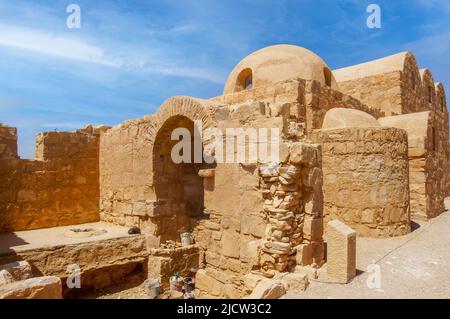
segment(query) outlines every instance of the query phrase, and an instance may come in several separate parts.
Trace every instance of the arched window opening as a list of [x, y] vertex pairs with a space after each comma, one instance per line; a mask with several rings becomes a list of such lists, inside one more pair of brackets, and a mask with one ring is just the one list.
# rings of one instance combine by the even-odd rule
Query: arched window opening
[[431, 150], [434, 152], [438, 151], [438, 139], [437, 130], [433, 127], [432, 126], [431, 135]]
[[253, 85], [253, 77], [252, 70], [248, 68], [243, 70], [239, 73], [236, 83], [235, 92], [238, 92], [244, 90], [248, 90], [252, 89]]
[[[195, 136], [200, 136], [197, 128], [193, 121], [186, 117], [179, 115], [175, 115], [166, 120], [158, 132], [154, 142], [153, 153], [153, 185], [156, 195], [156, 200], [154, 208], [154, 212], [157, 217], [162, 228], [159, 232], [161, 241], [164, 242], [168, 240], [179, 241], [181, 233], [190, 231], [194, 225], [191, 222], [191, 218], [201, 216], [204, 209], [204, 181], [199, 175], [199, 171], [203, 168], [203, 163], [195, 163], [195, 153], [199, 151], [203, 154], [203, 149], [197, 150], [196, 147]], [[178, 140], [172, 140], [172, 134], [175, 129], [185, 129], [186, 135]], [[174, 154], [184, 158], [181, 163], [174, 159], [173, 152], [175, 146], [180, 144], [183, 140], [184, 143], [182, 148]], [[184, 142], [183, 138], [189, 138]]]
[[428, 89], [428, 99], [429, 103], [432, 103], [433, 101], [433, 97], [434, 93], [433, 91], [433, 87], [429, 86]]
[[446, 108], [445, 98], [442, 94], [441, 97], [441, 104], [442, 112], [445, 112]]
[[325, 67], [323, 71], [324, 73], [325, 82], [327, 86], [331, 87], [332, 81], [332, 73], [330, 69]]

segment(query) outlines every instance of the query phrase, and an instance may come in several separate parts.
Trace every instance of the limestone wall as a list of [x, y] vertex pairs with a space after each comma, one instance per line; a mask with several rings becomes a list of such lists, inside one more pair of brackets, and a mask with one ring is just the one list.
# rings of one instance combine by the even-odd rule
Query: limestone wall
[[[370, 107], [362, 102], [351, 96], [344, 91], [331, 88], [316, 81], [308, 81], [301, 79], [294, 79], [289, 81], [279, 82], [272, 85], [238, 92], [217, 97], [210, 100], [218, 103], [233, 104], [249, 102], [256, 102], [263, 103], [270, 106], [270, 115], [276, 116], [283, 112], [286, 123], [286, 129], [298, 138], [302, 138], [310, 133], [315, 129], [321, 129], [325, 114], [329, 110], [336, 107], [357, 109], [368, 113], [377, 118], [384, 116], [384, 113], [375, 106]], [[283, 111], [288, 104], [288, 114]]]
[[444, 209], [445, 186], [447, 173], [445, 168], [445, 164], [448, 160], [448, 122], [444, 114], [434, 111], [430, 111], [389, 117], [378, 119], [383, 126], [400, 128], [406, 130], [408, 134], [410, 183], [411, 213], [412, 218], [417, 219], [423, 219], [432, 218], [442, 213]]
[[[447, 164], [444, 171], [445, 171], [446, 175], [445, 180], [445, 195], [446, 197], [450, 197], [450, 155], [447, 159]], [[447, 154], [450, 154], [450, 143], [449, 141], [448, 152]]]
[[357, 99], [368, 106], [384, 112], [386, 116], [405, 114], [430, 110], [437, 110], [442, 112], [446, 112], [445, 107], [446, 103], [445, 98], [445, 93], [441, 84], [437, 83], [435, 85], [431, 72], [427, 69], [423, 69], [419, 70], [414, 55], [408, 52], [404, 52], [392, 56], [357, 65], [333, 71], [339, 86], [340, 91]]
[[17, 158], [4, 159], [0, 168], [0, 231], [15, 231], [50, 227], [98, 221], [99, 182], [98, 157], [98, 137], [100, 133], [90, 128], [69, 133], [52, 132], [40, 134], [37, 138], [37, 160], [24, 160]]
[[384, 113], [374, 107], [370, 107], [349, 95], [343, 93], [332, 89], [326, 86], [321, 85], [317, 82], [311, 81], [306, 83], [305, 100], [307, 128], [308, 134], [311, 134], [313, 130], [322, 128], [322, 125], [327, 111], [333, 108], [347, 108], [359, 110], [367, 113], [377, 118], [384, 115]]
[[18, 157], [17, 148], [17, 129], [15, 128], [4, 126], [4, 125], [0, 123], [0, 159], [11, 158], [16, 158]]
[[325, 220], [339, 219], [357, 231], [359, 236], [383, 237], [404, 235], [410, 231], [409, 198], [407, 139], [407, 135], [404, 130], [393, 128], [346, 128], [348, 129], [325, 130], [318, 130], [313, 133], [313, 140], [322, 145], [324, 183], [323, 188]]
[[366, 104], [378, 108], [387, 114], [401, 114], [402, 99], [400, 86], [401, 84], [401, 72], [396, 71], [386, 74], [379, 74], [359, 79], [339, 82], [339, 89], [347, 94], [352, 96]]
[[159, 279], [163, 290], [166, 291], [170, 289], [170, 278], [175, 274], [184, 277], [191, 276], [198, 270], [200, 263], [200, 249], [195, 245], [189, 245], [191, 246], [180, 247], [173, 249], [153, 248], [149, 249], [148, 266], [148, 274], [149, 278]]
[[[230, 171], [222, 172], [216, 171], [214, 184], [218, 186], [216, 197], [216, 208], [208, 220], [199, 222], [195, 232], [198, 243], [205, 249], [204, 269], [198, 272], [196, 278], [196, 288], [199, 297], [210, 296], [216, 297], [239, 298], [252, 289], [245, 279], [253, 272], [270, 278], [279, 272], [294, 271], [297, 267], [312, 266], [321, 266], [324, 260], [322, 205], [322, 172], [320, 164], [320, 146], [303, 143], [292, 143], [289, 148], [289, 158], [278, 164], [242, 166], [234, 173]], [[227, 200], [217, 201], [220, 196]]]
[[101, 137], [100, 150], [100, 214], [101, 220], [120, 225], [141, 227], [143, 231], [153, 231], [146, 228], [151, 223], [146, 223], [152, 214], [156, 195], [152, 187], [152, 146], [150, 141], [145, 138], [151, 124], [148, 117], [139, 120], [129, 121], [117, 127], [113, 127]]
[[[196, 280], [199, 296], [231, 297], [242, 297], [245, 290], [243, 277], [254, 270], [273, 277], [275, 272], [293, 270], [296, 266], [319, 265], [323, 261], [321, 176], [320, 159], [320, 148], [316, 145], [298, 145], [298, 131], [289, 129], [293, 123], [298, 123], [294, 115], [298, 109], [297, 102], [275, 101], [270, 99], [261, 101], [246, 101], [225, 105], [217, 101], [202, 101], [186, 97], [175, 97], [165, 102], [155, 114], [124, 123], [111, 129], [101, 137], [100, 150], [101, 220], [128, 226], [139, 226], [146, 235], [149, 246], [157, 248], [167, 240], [179, 240], [180, 233], [192, 230], [196, 243], [201, 250], [199, 263], [202, 269], [197, 275]], [[180, 126], [192, 131], [189, 122], [200, 120], [204, 127], [215, 127], [228, 138], [236, 138], [237, 132], [228, 132], [227, 128], [257, 129], [262, 128], [278, 128], [280, 133], [279, 159], [268, 176], [258, 161], [240, 161], [193, 164], [169, 165], [171, 142], [169, 138], [173, 129]], [[219, 150], [213, 139], [206, 136], [202, 140], [202, 146], [217, 158]], [[192, 210], [189, 199], [200, 194], [204, 197], [201, 212]], [[224, 155], [236, 156], [237, 149], [227, 150]], [[297, 261], [297, 249], [301, 251], [302, 258]], [[246, 148], [252, 143], [246, 139], [243, 143]], [[201, 185], [191, 180], [200, 177]]]

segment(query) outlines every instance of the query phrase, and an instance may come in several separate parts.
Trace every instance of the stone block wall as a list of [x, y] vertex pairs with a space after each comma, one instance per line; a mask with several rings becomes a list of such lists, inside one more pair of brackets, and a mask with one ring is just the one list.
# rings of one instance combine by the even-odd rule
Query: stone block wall
[[422, 77], [420, 73], [414, 56], [409, 51], [359, 65], [342, 69], [335, 72], [340, 91], [346, 94], [350, 95], [369, 106], [380, 110], [387, 116], [403, 114], [422, 111], [428, 109], [424, 104], [424, 87], [422, 83]]
[[383, 237], [404, 235], [410, 231], [409, 191], [408, 168], [408, 147], [407, 134], [404, 130], [393, 128], [355, 128], [328, 130], [318, 130], [313, 133], [313, 140], [321, 144], [322, 148], [324, 183], [323, 187], [325, 220], [338, 219], [357, 231], [359, 236]]
[[[299, 142], [294, 142], [288, 146], [289, 155], [284, 161], [277, 164], [265, 164], [240, 167], [236, 174], [225, 173], [223, 183], [228, 177], [228, 186], [215, 195], [224, 197], [227, 193], [227, 201], [222, 201], [223, 208], [210, 215], [208, 220], [200, 221], [195, 230], [196, 240], [205, 250], [204, 268], [196, 279], [196, 289], [200, 297], [211, 296], [215, 297], [238, 298], [244, 296], [246, 291], [244, 276], [252, 272], [271, 278], [279, 272], [291, 272], [304, 266], [321, 266], [324, 260], [324, 247], [322, 237], [323, 231], [322, 178], [320, 146]], [[236, 206], [234, 197], [228, 198], [230, 192], [237, 188], [232, 185], [240, 185], [235, 196], [241, 205]], [[309, 258], [303, 258], [306, 250], [309, 250]], [[220, 179], [215, 179], [215, 185], [220, 185]]]
[[356, 66], [336, 71], [339, 88], [340, 91], [353, 97], [372, 108], [380, 110], [387, 116], [391, 116], [426, 111], [435, 111], [446, 113], [446, 107], [445, 92], [442, 84], [434, 82], [431, 72], [427, 69], [419, 69], [413, 54], [406, 52], [389, 57], [364, 64], [364, 66]]
[[104, 221], [119, 225], [140, 227], [143, 232], [152, 233], [155, 229], [149, 218], [153, 215], [156, 199], [156, 194], [152, 185], [153, 176], [152, 143], [147, 137], [150, 130], [152, 115], [138, 120], [128, 121], [118, 126], [112, 128], [101, 137], [100, 148], [100, 218]]
[[[202, 101], [186, 97], [175, 97], [165, 102], [155, 114], [124, 123], [111, 129], [101, 137], [100, 150], [101, 220], [128, 226], [139, 226], [146, 235], [149, 245], [156, 249], [167, 240], [179, 240], [180, 233], [190, 229], [201, 252], [199, 266], [203, 267], [196, 278], [200, 296], [241, 297], [244, 292], [243, 276], [253, 271], [259, 271], [267, 276], [271, 276], [280, 271], [292, 271], [298, 266], [319, 265], [323, 262], [321, 181], [320, 148], [316, 145], [297, 145], [299, 137], [298, 130], [290, 130], [292, 123], [299, 124], [295, 115], [298, 109], [297, 98], [292, 102], [268, 100], [260, 101], [246, 101], [228, 105], [210, 101]], [[216, 162], [212, 165], [201, 164], [189, 167], [202, 177], [203, 209], [201, 214], [187, 214], [183, 203], [183, 192], [176, 191], [186, 176], [184, 167], [161, 165], [169, 154], [160, 146], [169, 143], [163, 138], [179, 125], [186, 127], [187, 119], [201, 121], [204, 127], [215, 127], [227, 137], [234, 138], [236, 133], [227, 132], [227, 128], [278, 128], [280, 133], [279, 161], [275, 164], [273, 176], [264, 176], [262, 164], [255, 161]], [[203, 147], [217, 156], [218, 149], [213, 140], [206, 137], [202, 141]], [[298, 251], [311, 251], [311, 258], [297, 258]], [[172, 175], [178, 177], [168, 184], [159, 182], [162, 178], [171, 179]], [[163, 255], [149, 262], [167, 261]], [[165, 265], [155, 269], [172, 269], [178, 268]], [[299, 87], [294, 85], [292, 93], [294, 97]], [[243, 145], [247, 148], [251, 143], [246, 140]], [[235, 149], [231, 155], [236, 156]]]
[[277, 83], [264, 87], [260, 87], [214, 98], [211, 101], [228, 104], [236, 104], [248, 102], [257, 102], [270, 105], [268, 114], [272, 116], [282, 115], [285, 104], [289, 105], [289, 112], [283, 116], [286, 123], [286, 130], [296, 132], [297, 137], [301, 138], [309, 134], [315, 129], [321, 129], [326, 112], [330, 109], [336, 107], [357, 109], [368, 113], [377, 118], [384, 116], [384, 112], [375, 106], [369, 106], [358, 100], [344, 90], [336, 90], [324, 85], [319, 82], [300, 79], [296, 79]]
[[[447, 159], [447, 162], [444, 168], [445, 178], [444, 191], [445, 197], [450, 197], [450, 155]], [[450, 143], [449, 141], [449, 146], [447, 147], [448, 151], [447, 155], [448, 154], [450, 154]]]
[[402, 74], [400, 71], [395, 71], [383, 74], [379, 74], [342, 82], [339, 82], [339, 90], [344, 93], [349, 95], [370, 106], [378, 109], [388, 115], [397, 114], [401, 114], [402, 110], [402, 96], [401, 92]]
[[98, 211], [99, 191], [98, 144], [100, 131], [89, 128], [70, 133], [62, 132], [41, 133], [37, 138], [37, 160], [23, 160], [19, 158], [4, 159], [0, 168], [0, 231], [16, 231], [93, 222], [99, 219]]
[[149, 249], [148, 266], [148, 274], [149, 278], [159, 279], [163, 290], [166, 291], [170, 289], [170, 277], [176, 274], [182, 277], [193, 276], [198, 269], [200, 264], [200, 250], [195, 244], [190, 246], [180, 247], [173, 249], [167, 249], [153, 248]]
[[308, 134], [311, 134], [314, 129], [321, 129], [327, 111], [333, 108], [347, 108], [359, 110], [367, 113], [377, 118], [384, 115], [383, 111], [373, 107], [370, 107], [351, 96], [336, 90], [334, 90], [315, 81], [307, 81], [305, 93], [306, 125]]
[[378, 121], [384, 126], [391, 127], [395, 127], [406, 130], [408, 134], [408, 146], [410, 190], [411, 215], [413, 219], [425, 219], [432, 218], [441, 214], [444, 210], [445, 185], [448, 174], [445, 165], [449, 159], [448, 146], [448, 122], [443, 113], [434, 111], [429, 111], [382, 118]]
[[8, 127], [0, 123], [0, 161], [1, 159], [12, 158], [16, 158], [18, 157], [17, 146], [17, 129], [12, 127]]
[[[69, 296], [85, 290], [104, 288], [121, 281], [128, 275], [136, 270], [142, 271], [145, 267], [149, 256], [144, 236], [136, 235], [117, 238], [92, 241], [68, 245], [57, 245], [46, 247], [13, 251], [0, 256], [0, 265], [22, 260], [26, 260], [32, 266], [33, 276], [55, 276], [60, 278], [63, 284], [64, 295]], [[68, 267], [74, 264], [80, 266], [80, 273], [81, 289], [69, 289], [66, 285], [67, 279], [70, 274], [74, 274], [74, 269]]]

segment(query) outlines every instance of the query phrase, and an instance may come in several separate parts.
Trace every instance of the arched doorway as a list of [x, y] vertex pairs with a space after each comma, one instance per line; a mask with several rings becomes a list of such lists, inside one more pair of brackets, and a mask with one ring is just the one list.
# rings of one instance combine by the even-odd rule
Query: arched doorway
[[[195, 163], [194, 158], [194, 136], [200, 136], [199, 132], [195, 133], [196, 128], [192, 120], [182, 115], [175, 115], [166, 120], [156, 135], [153, 151], [153, 184], [157, 200], [158, 231], [162, 243], [168, 240], [179, 241], [179, 234], [190, 231], [192, 227], [191, 222], [191, 218], [203, 214], [204, 202], [204, 195], [203, 180], [198, 173], [202, 167], [202, 163]], [[180, 142], [171, 138], [173, 130], [179, 128], [187, 129], [190, 134], [190, 161], [178, 163], [172, 159], [171, 155], [173, 147]], [[201, 140], [199, 144], [201, 148]]]

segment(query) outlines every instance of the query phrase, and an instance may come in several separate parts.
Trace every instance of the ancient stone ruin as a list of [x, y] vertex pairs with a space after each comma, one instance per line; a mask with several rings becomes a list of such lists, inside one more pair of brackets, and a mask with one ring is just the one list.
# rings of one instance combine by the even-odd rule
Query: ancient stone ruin
[[[183, 96], [169, 98], [152, 114], [111, 127], [89, 125], [75, 132], [48, 132], [37, 135], [35, 160], [20, 159], [17, 152], [17, 129], [0, 124], [0, 298], [52, 298], [70, 297], [78, 291], [110, 286], [136, 272], [160, 284], [161, 293], [172, 289], [174, 275], [195, 281], [195, 298], [278, 298], [288, 289], [304, 290], [321, 269], [328, 269], [328, 277], [345, 284], [355, 276], [355, 236], [376, 237], [401, 236], [411, 232], [411, 219], [432, 219], [444, 211], [444, 198], [450, 195], [449, 124], [444, 87], [434, 81], [430, 71], [418, 68], [414, 56], [408, 52], [333, 71], [313, 52], [297, 46], [275, 45], [255, 52], [241, 61], [230, 74], [222, 95], [206, 100]], [[182, 128], [190, 137], [189, 145], [207, 156], [177, 163], [173, 160], [174, 130]], [[253, 147], [260, 149], [267, 144], [276, 156], [263, 158], [240, 157], [239, 146], [248, 151]], [[271, 130], [264, 143], [245, 133], [248, 128], [259, 133]], [[69, 287], [74, 274], [69, 269], [78, 269], [81, 288]], [[225, 141], [237, 141], [230, 149]], [[232, 160], [219, 160], [221, 154]]]

